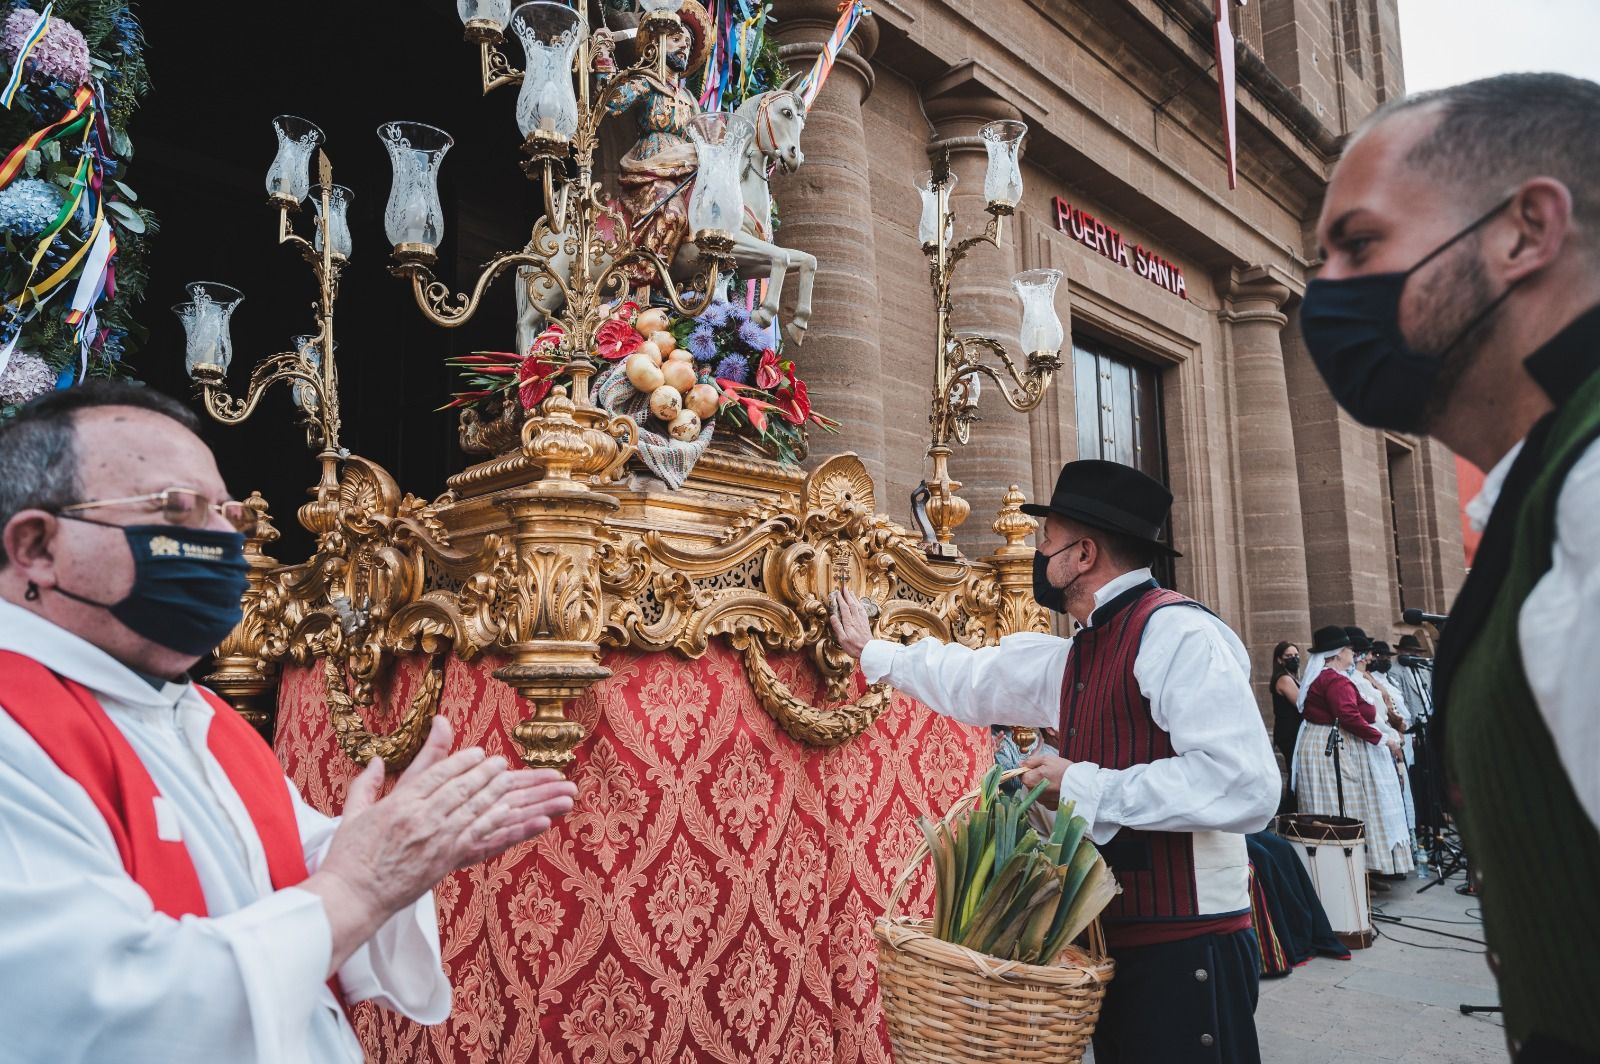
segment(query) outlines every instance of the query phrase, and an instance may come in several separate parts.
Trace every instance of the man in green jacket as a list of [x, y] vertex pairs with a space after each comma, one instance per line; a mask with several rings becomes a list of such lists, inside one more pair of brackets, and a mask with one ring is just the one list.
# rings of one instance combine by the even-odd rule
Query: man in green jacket
[[1486, 472], [1485, 488], [1467, 511], [1485, 524], [1474, 567], [1450, 614], [1437, 660], [1433, 745], [1442, 755], [1452, 801], [1481, 893], [1489, 962], [1499, 981], [1508, 1041], [1517, 1064], [1600, 1062], [1600, 904], [1600, 707], [1595, 703], [1592, 657], [1600, 641], [1600, 297], [1600, 84], [1555, 74], [1517, 73], [1405, 98], [1382, 109], [1350, 143], [1330, 182], [1318, 228], [1323, 264], [1299, 311], [1306, 344], [1338, 403], [1366, 425], [1433, 436]]

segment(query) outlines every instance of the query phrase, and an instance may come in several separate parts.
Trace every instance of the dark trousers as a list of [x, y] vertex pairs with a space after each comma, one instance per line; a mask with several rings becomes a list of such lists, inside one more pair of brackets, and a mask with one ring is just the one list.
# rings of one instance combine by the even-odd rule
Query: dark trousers
[[1253, 1015], [1259, 996], [1259, 953], [1254, 929], [1227, 934], [1202, 936], [1177, 942], [1111, 951], [1116, 964], [1093, 1040], [1096, 1064], [1261, 1064]]
[[1535, 1035], [1524, 1042], [1514, 1059], [1516, 1064], [1600, 1064], [1600, 1055], [1576, 1048], [1540, 1035]]

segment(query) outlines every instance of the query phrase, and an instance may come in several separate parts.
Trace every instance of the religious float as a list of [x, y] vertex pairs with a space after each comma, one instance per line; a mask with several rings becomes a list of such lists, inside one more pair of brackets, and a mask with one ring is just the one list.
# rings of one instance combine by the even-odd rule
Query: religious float
[[[867, 686], [828, 632], [829, 596], [845, 587], [870, 604], [878, 637], [908, 641], [927, 635], [975, 646], [1048, 624], [1031, 596], [1032, 522], [1014, 486], [994, 519], [995, 549], [981, 560], [961, 556], [952, 532], [969, 515], [946, 461], [976, 419], [980, 377], [1018, 411], [1037, 405], [1060, 362], [1054, 270], [1019, 276], [1025, 355], [1020, 363], [997, 341], [950, 330], [950, 276], [970, 247], [997, 238], [1021, 194], [1016, 121], [989, 127], [988, 228], [954, 243], [947, 157], [924, 175], [922, 233], [938, 319], [928, 477], [911, 532], [883, 516], [864, 465], [847, 453], [800, 468], [811, 411], [797, 369], [816, 260], [772, 242], [769, 174], [799, 166], [806, 111], [863, 5], [845, 4], [836, 33], [807, 73], [758, 92], [688, 94], [679, 74], [702, 69], [728, 83], [726, 55], [754, 55], [765, 10], [729, 29], [692, 0], [599, 6], [459, 0], [467, 40], [478, 53], [485, 92], [516, 85], [525, 171], [544, 201], [526, 245], [495, 257], [462, 295], [433, 273], [444, 222], [434, 181], [450, 137], [414, 122], [382, 127], [395, 172], [385, 217], [395, 274], [433, 325], [461, 325], [499, 277], [518, 285], [517, 350], [457, 360], [467, 384], [456, 397], [463, 449], [483, 457], [426, 498], [342, 445], [333, 325], [340, 277], [351, 256], [345, 204], [315, 125], [283, 116], [267, 184], [280, 236], [307, 260], [317, 284], [314, 331], [255, 365], [243, 399], [226, 391], [232, 291], [196, 284], [183, 307], [189, 368], [212, 418], [241, 423], [275, 382], [290, 386], [322, 471], [297, 519], [317, 537], [311, 558], [278, 562], [267, 500], [254, 494], [244, 621], [218, 650], [210, 684], [267, 733], [310, 803], [336, 812], [349, 781], [372, 756], [402, 769], [437, 713], [452, 720], [460, 742], [568, 773], [581, 787], [576, 810], [541, 838], [448, 879], [437, 891], [444, 961], [456, 992], [450, 1021], [429, 1029], [362, 1005], [355, 1026], [373, 1060], [882, 1062], [891, 1055], [876, 982], [873, 925], [920, 839], [916, 816], [941, 814], [994, 763], [991, 734], [950, 722], [883, 685]], [[596, 179], [601, 124], [636, 110], [644, 135], [619, 163], [619, 191]], [[922, 873], [905, 885], [900, 912], [930, 913], [932, 877]], [[799, 288], [785, 346], [774, 323], [789, 271]], [[295, 232], [306, 199], [315, 210], [310, 238]]]

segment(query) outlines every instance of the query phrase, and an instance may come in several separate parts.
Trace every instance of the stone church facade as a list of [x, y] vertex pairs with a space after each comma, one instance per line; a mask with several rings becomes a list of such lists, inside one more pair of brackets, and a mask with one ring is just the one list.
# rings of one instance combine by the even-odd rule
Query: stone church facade
[[[1380, 103], [1404, 92], [1396, 0], [1256, 0], [1232, 12], [1238, 38], [1238, 189], [1228, 189], [1208, 0], [873, 0], [873, 12], [838, 61], [806, 124], [804, 168], [774, 184], [781, 210], [779, 242], [815, 253], [820, 265], [811, 331], [801, 351], [816, 406], [845, 422], [842, 434], [813, 436], [814, 454], [850, 450], [863, 456], [891, 513], [907, 521], [909, 495], [924, 476], [935, 325], [912, 180], [933, 148], [951, 151], [958, 239], [982, 228], [984, 152], [976, 130], [996, 117], [1026, 120], [1025, 197], [998, 250], [984, 245], [958, 271], [953, 294], [957, 326], [1017, 341], [1018, 309], [1008, 278], [1021, 269], [1052, 266], [1067, 275], [1058, 302], [1073, 348], [1043, 405], [1025, 418], [990, 395], [968, 446], [958, 449], [951, 467], [974, 511], [959, 535], [969, 555], [983, 554], [994, 541], [988, 526], [1009, 484], [1046, 496], [1062, 461], [1104, 456], [1143, 467], [1172, 487], [1176, 587], [1210, 604], [1244, 636], [1262, 681], [1276, 640], [1306, 641], [1315, 625], [1354, 622], [1393, 641], [1404, 606], [1443, 612], [1464, 576], [1453, 456], [1433, 442], [1362, 428], [1335, 406], [1304, 349], [1296, 323], [1298, 302], [1315, 267], [1314, 220], [1341, 141]], [[783, 54], [793, 67], [810, 62], [837, 18], [835, 0], [781, 0], [773, 6]]]

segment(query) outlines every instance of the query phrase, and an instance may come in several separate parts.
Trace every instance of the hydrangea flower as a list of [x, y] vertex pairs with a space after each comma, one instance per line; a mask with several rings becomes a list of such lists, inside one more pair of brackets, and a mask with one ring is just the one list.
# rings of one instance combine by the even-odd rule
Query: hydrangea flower
[[[34, 82], [60, 81], [74, 88], [88, 81], [90, 69], [90, 52], [82, 33], [70, 23], [57, 17], [52, 17], [44, 36], [34, 48], [26, 64], [27, 76]], [[0, 54], [10, 63], [14, 64], [24, 41], [35, 25], [39, 12], [27, 7], [19, 7], [12, 10], [0, 31]]]
[[708, 362], [716, 357], [717, 349], [715, 334], [711, 328], [703, 325], [694, 330], [689, 336], [687, 342], [687, 347], [695, 359], [700, 362]]
[[768, 330], [752, 320], [747, 320], [739, 326], [738, 336], [741, 343], [753, 351], [760, 351], [768, 347], [770, 338]]
[[53, 389], [57, 379], [57, 371], [53, 369], [38, 356], [29, 352], [17, 350], [12, 355], [4, 373], [0, 375], [0, 404], [19, 404]]
[[750, 371], [748, 361], [744, 356], [737, 354], [729, 354], [718, 363], [715, 369], [715, 377], [730, 380], [741, 384], [748, 383]]
[[0, 192], [0, 229], [19, 237], [33, 237], [41, 234], [55, 218], [61, 207], [64, 198], [55, 186], [46, 181], [33, 178], [24, 178], [16, 181]]

